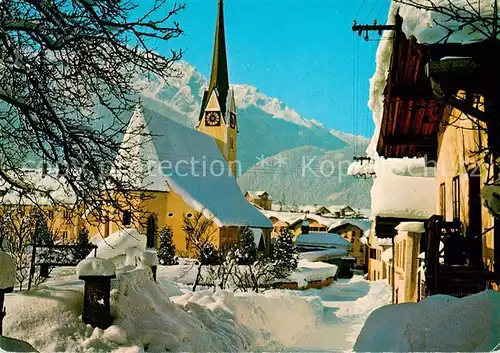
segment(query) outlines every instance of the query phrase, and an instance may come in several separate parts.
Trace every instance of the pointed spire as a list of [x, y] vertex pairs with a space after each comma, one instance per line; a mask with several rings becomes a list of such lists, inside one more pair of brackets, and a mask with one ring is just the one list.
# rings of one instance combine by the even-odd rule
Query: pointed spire
[[215, 40], [211, 76], [208, 92], [209, 97], [215, 88], [217, 90], [219, 103], [223, 114], [226, 112], [226, 102], [229, 90], [229, 83], [227, 59], [225, 37], [224, 19], [223, 4], [223, 0], [218, 0], [218, 11], [215, 36]]

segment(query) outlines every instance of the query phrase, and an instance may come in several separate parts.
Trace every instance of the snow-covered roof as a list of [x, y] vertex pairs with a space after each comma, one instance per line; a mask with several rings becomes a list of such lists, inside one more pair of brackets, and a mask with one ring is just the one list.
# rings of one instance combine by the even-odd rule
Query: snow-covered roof
[[[151, 139], [152, 146], [146, 149], [143, 157], [153, 163], [154, 167], [148, 164], [150, 172], [149, 179], [159, 185], [166, 181], [168, 188], [179, 194], [186, 203], [198, 212], [203, 212], [206, 217], [213, 219], [218, 226], [248, 226], [258, 228], [271, 228], [272, 224], [265, 216], [245, 199], [227, 163], [212, 137], [190, 128], [184, 126], [164, 116], [158, 114], [148, 109], [137, 109], [129, 124], [137, 126], [145, 125], [152, 134]], [[124, 141], [131, 137], [125, 136]], [[151, 156], [152, 151], [156, 152]]]
[[247, 193], [254, 199], [259, 199], [265, 194], [269, 195], [268, 196], [267, 199], [270, 200], [272, 200], [272, 198], [270, 194], [266, 191], [262, 190], [252, 191], [253, 190], [249, 190], [245, 193]]
[[389, 262], [393, 257], [393, 252], [392, 248], [389, 248], [382, 252], [381, 256], [381, 260], [385, 262]]
[[[97, 247], [96, 257], [103, 259], [112, 259], [121, 255], [126, 255], [129, 248], [135, 248], [143, 251], [146, 249], [147, 239], [146, 235], [139, 233], [135, 228], [128, 228], [113, 233], [104, 239], [98, 235], [93, 238], [92, 241]], [[94, 257], [94, 251], [86, 257], [90, 258]]]
[[323, 261], [342, 258], [347, 255], [348, 252], [346, 248], [338, 247], [340, 248], [331, 248], [323, 250], [304, 252], [300, 253], [299, 258], [304, 259], [311, 261]]
[[21, 169], [16, 171], [16, 175], [9, 175], [16, 180], [21, 180], [25, 184], [27, 189], [38, 190], [28, 194], [24, 193], [22, 197], [19, 189], [13, 187], [4, 181], [0, 181], [0, 192], [4, 195], [0, 198], [2, 203], [9, 204], [14, 204], [31, 205], [35, 204], [40, 206], [53, 204], [53, 202], [69, 204], [75, 203], [76, 199], [72, 190], [63, 176], [59, 176], [59, 169], [47, 169], [45, 173], [42, 169]]
[[298, 206], [299, 211], [302, 212], [306, 213], [313, 214], [317, 213], [321, 211], [326, 212], [330, 212], [328, 207], [321, 205], [301, 205], [303, 206]]
[[381, 238], [375, 237], [376, 239], [377, 244], [380, 246], [392, 246], [393, 241], [392, 238]]
[[340, 219], [335, 222], [329, 226], [328, 231], [333, 231], [334, 233], [336, 229], [342, 226], [349, 224], [357, 227], [361, 229], [363, 232], [369, 229], [370, 229], [370, 222], [369, 220], [359, 219]]
[[425, 233], [425, 226], [423, 222], [401, 222], [395, 229], [399, 232], [403, 232], [421, 233]]
[[[425, 44], [452, 43], [467, 44], [482, 41], [489, 38], [493, 33], [494, 0], [483, 0], [479, 1], [461, 0], [436, 0], [432, 1], [426, 0], [412, 0], [420, 8], [405, 4], [395, 4], [392, 6], [398, 6], [399, 14], [403, 19], [402, 29], [407, 37], [415, 37], [418, 42]], [[500, 38], [499, 34], [496, 39]]]
[[16, 277], [15, 279], [16, 271], [16, 267], [14, 261], [11, 256], [0, 250], [0, 290], [11, 288], [15, 287], [16, 281]]
[[296, 237], [296, 243], [298, 246], [313, 247], [317, 246], [328, 247], [336, 247], [347, 248], [351, 247], [351, 243], [338, 234], [332, 233], [316, 233], [312, 232], [314, 233], [301, 234]]
[[295, 223], [295, 222], [304, 218], [304, 215], [301, 213], [290, 212], [274, 211], [269, 211], [263, 210], [262, 212], [265, 216], [269, 218], [273, 217], [279, 220], [280, 221], [285, 222], [289, 224]]
[[[415, 173], [418, 176], [402, 176], [395, 173], [393, 168], [394, 163], [401, 164], [404, 160], [382, 159], [376, 160], [376, 170], [377, 176], [374, 180], [371, 192], [372, 217], [394, 217], [412, 219], [427, 219], [435, 213], [436, 203], [436, 178], [423, 176], [420, 171]], [[416, 160], [407, 160], [409, 164], [414, 164]], [[421, 163], [424, 163], [422, 158]]]
[[334, 277], [337, 273], [338, 267], [335, 265], [322, 262], [312, 262], [306, 259], [299, 260], [298, 268], [289, 276], [289, 280], [294, 281], [298, 283], [299, 287], [305, 287], [309, 281], [324, 280], [330, 277]]

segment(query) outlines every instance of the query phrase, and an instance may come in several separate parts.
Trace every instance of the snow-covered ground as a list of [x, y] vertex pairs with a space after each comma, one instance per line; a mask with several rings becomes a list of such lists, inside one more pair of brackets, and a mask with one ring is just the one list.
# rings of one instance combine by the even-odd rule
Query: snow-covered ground
[[350, 280], [340, 281], [320, 290], [295, 291], [273, 290], [258, 294], [207, 290], [193, 293], [183, 284], [176, 284], [163, 277], [161, 273], [168, 273], [160, 268], [158, 283], [153, 282], [147, 270], [137, 270], [125, 273], [117, 272], [117, 279], [113, 281], [111, 298], [112, 312], [115, 318], [114, 324], [106, 330], [93, 329], [81, 322], [83, 283], [77, 279], [73, 269], [57, 269], [57, 276], [33, 292], [14, 293], [6, 297], [7, 316], [4, 320], [4, 335], [25, 340], [42, 352], [56, 351], [89, 352], [103, 350], [121, 352], [165, 351], [343, 351], [351, 349], [366, 319], [372, 311], [390, 301], [390, 288], [382, 282], [368, 282], [357, 276]]

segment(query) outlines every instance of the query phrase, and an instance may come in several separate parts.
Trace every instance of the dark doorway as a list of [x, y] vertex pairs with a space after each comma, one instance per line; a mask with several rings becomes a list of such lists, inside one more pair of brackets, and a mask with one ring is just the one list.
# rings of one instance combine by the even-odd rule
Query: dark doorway
[[154, 215], [150, 215], [147, 220], [147, 228], [146, 232], [147, 238], [147, 247], [150, 248], [156, 248], [156, 230], [157, 226], [156, 222], [156, 218]]
[[467, 231], [467, 239], [469, 251], [469, 261], [471, 265], [481, 268], [483, 267], [482, 260], [482, 211], [480, 191], [481, 187], [481, 181], [479, 168], [475, 168], [468, 171], [469, 177], [469, 223]]

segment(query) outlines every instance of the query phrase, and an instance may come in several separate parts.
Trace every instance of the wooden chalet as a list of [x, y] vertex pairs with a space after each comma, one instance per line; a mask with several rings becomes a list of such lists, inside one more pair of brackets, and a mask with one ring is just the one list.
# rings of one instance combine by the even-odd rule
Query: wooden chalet
[[[493, 162], [500, 154], [500, 118], [500, 70], [497, 60], [500, 56], [500, 41], [491, 39], [471, 44], [420, 44], [413, 38], [407, 38], [401, 29], [402, 18], [397, 15], [392, 54], [384, 95], [384, 106], [377, 148], [378, 155], [388, 158], [425, 157], [429, 166], [436, 166], [438, 175], [436, 189], [440, 196], [435, 215], [428, 220], [426, 236], [421, 246], [425, 254], [427, 291], [429, 295], [441, 293], [462, 296], [492, 287], [500, 280], [500, 223], [489, 214], [482, 205], [480, 195], [481, 186], [499, 178], [499, 169]], [[465, 114], [473, 123], [456, 127], [449, 121], [459, 121]], [[444, 243], [444, 251], [439, 251], [440, 242]], [[471, 151], [475, 145], [479, 146], [476, 152]], [[452, 129], [460, 129], [460, 134], [455, 133]], [[446, 165], [452, 172], [444, 171]], [[476, 170], [476, 175], [470, 172]]]

